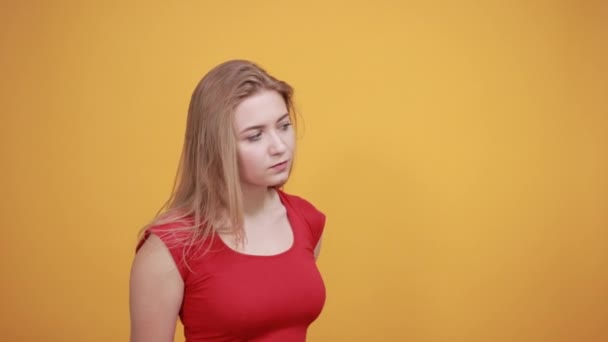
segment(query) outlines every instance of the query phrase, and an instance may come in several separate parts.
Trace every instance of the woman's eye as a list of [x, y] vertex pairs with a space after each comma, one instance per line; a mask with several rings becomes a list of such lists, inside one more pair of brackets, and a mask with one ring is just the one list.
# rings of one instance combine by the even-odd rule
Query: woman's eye
[[282, 123], [281, 128], [284, 130], [286, 130], [292, 125], [291, 122], [288, 122], [283, 124]]
[[256, 141], [260, 140], [261, 136], [262, 133], [260, 132], [257, 133], [246, 138], [250, 141]]

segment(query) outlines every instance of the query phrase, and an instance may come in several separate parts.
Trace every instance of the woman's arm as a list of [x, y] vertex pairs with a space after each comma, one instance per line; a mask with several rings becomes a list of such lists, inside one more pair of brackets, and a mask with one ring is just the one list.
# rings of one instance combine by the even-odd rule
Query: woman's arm
[[320, 238], [315, 248], [314, 249], [314, 254], [315, 260], [319, 258], [318, 257], [320, 253], [322, 238]]
[[151, 234], [137, 252], [132, 265], [130, 280], [130, 300], [131, 342], [171, 342], [174, 338], [176, 324], [183, 297], [184, 283], [168, 249], [156, 235]]

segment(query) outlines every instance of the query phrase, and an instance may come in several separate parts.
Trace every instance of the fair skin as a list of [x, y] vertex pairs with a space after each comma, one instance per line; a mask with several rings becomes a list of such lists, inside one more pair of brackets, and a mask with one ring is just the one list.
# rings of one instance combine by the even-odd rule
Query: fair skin
[[[244, 246], [237, 249], [231, 236], [220, 235], [223, 241], [230, 247], [243, 254], [266, 255], [278, 254], [289, 249], [293, 243], [293, 234], [283, 206], [273, 187], [287, 182], [295, 150], [295, 136], [284, 100], [276, 91], [263, 91], [246, 99], [237, 106], [234, 115], [234, 126], [238, 149], [238, 156], [244, 204], [244, 225], [246, 240]], [[131, 342], [164, 342], [173, 341], [177, 319], [182, 302], [184, 287], [183, 281], [167, 248], [159, 238], [152, 234], [137, 252], [132, 265], [130, 282]], [[319, 240], [314, 252], [317, 259], [322, 244]]]

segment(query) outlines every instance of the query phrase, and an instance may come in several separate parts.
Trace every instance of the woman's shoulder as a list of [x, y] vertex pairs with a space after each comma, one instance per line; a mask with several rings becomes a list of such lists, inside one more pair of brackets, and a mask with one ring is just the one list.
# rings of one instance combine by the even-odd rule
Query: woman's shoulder
[[143, 249], [142, 247], [155, 248], [161, 250], [166, 249], [172, 257], [174, 263], [183, 279], [186, 280], [188, 273], [188, 267], [186, 263], [191, 258], [194, 249], [188, 247], [192, 247], [194, 234], [194, 220], [190, 217], [186, 216], [182, 217], [161, 216], [148, 225], [144, 230], [136, 246], [136, 253]]
[[318, 240], [324, 229], [326, 218], [324, 213], [308, 200], [298, 195], [286, 193], [282, 190], [278, 190], [280, 195], [284, 200], [284, 202], [288, 205], [303, 218], [313, 233], [315, 240]]
[[145, 228], [138, 243], [137, 249], [152, 235], [154, 235], [160, 239], [168, 248], [174, 248], [183, 244], [192, 238], [194, 224], [194, 220], [189, 216], [178, 217], [174, 216], [163, 216], [158, 217]]
[[277, 189], [278, 193], [280, 194], [283, 199], [285, 199], [288, 204], [298, 209], [302, 209], [308, 211], [319, 211], [315, 205], [310, 201], [301, 196], [290, 193], [288, 193], [281, 189]]

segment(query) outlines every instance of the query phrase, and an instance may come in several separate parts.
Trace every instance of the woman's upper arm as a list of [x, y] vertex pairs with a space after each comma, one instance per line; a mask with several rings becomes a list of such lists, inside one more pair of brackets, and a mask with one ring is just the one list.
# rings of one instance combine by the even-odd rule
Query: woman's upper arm
[[180, 274], [168, 249], [158, 236], [151, 234], [137, 252], [133, 262], [130, 277], [130, 307], [131, 329], [131, 342], [173, 342], [178, 315], [182, 304], [184, 284]]
[[314, 249], [314, 255], [315, 259], [318, 259], [320, 253], [321, 247], [322, 238], [319, 238], [319, 239], [315, 248]]

